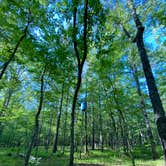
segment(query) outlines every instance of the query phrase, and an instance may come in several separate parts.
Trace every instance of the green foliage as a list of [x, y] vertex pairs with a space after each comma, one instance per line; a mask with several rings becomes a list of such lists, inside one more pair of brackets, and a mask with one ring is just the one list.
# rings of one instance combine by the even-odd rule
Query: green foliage
[[[73, 35], [75, 33], [81, 60], [84, 52], [83, 33], [84, 18], [83, 7], [83, 1], [77, 0], [73, 1], [61, 0], [56, 1], [40, 0], [0, 0], [0, 73], [3, 66], [9, 59], [18, 44], [19, 45], [14, 57], [7, 68], [4, 76], [0, 81], [0, 146], [9, 148], [3, 149], [0, 153], [0, 165], [6, 166], [23, 164], [23, 158], [16, 156], [17, 150], [25, 154], [25, 150], [31, 138], [34, 125], [34, 119], [40, 99], [40, 89], [41, 73], [46, 66], [46, 73], [44, 77], [44, 100], [42, 112], [39, 120], [40, 132], [38, 141], [39, 145], [38, 156], [42, 158], [39, 165], [44, 166], [49, 165], [68, 166], [68, 152], [63, 154], [59, 151], [63, 149], [68, 150], [70, 139], [70, 120], [71, 106], [77, 75], [77, 65], [73, 45]], [[90, 151], [88, 156], [82, 154], [82, 160], [78, 159], [79, 152], [75, 154], [76, 163], [103, 163], [107, 166], [115, 164], [124, 165], [131, 165], [130, 158], [119, 152], [122, 147], [123, 138], [121, 134], [120, 117], [118, 109], [121, 110], [126, 122], [126, 130], [132, 144], [137, 165], [161, 165], [162, 160], [150, 161], [150, 144], [147, 137], [145, 124], [141, 110], [140, 103], [130, 65], [135, 64], [138, 69], [138, 77], [140, 82], [142, 94], [155, 140], [158, 146], [159, 140], [150, 102], [139, 56], [136, 48], [127, 37], [124, 31], [124, 27], [134, 39], [135, 33], [134, 23], [125, 1], [116, 1], [116, 3], [109, 1], [89, 0], [88, 9], [88, 29], [87, 33], [88, 55], [82, 76], [82, 86], [79, 95], [76, 107], [75, 132], [75, 140], [77, 144], [78, 151], [84, 152], [82, 147], [85, 141], [85, 133], [84, 118], [79, 106], [80, 102], [85, 94], [88, 105], [88, 132], [89, 146], [91, 146], [92, 138], [92, 130], [94, 124], [95, 140], [96, 146], [100, 147], [100, 139], [102, 134], [105, 147], [115, 148], [117, 152], [106, 150], [102, 153], [98, 151]], [[163, 104], [164, 108], [166, 108], [165, 63], [165, 37], [166, 32], [165, 25], [165, 0], [152, 0], [137, 4], [137, 12], [145, 26], [144, 38], [149, 57]], [[61, 93], [61, 87], [64, 82], [64, 100], [62, 108], [62, 115], [60, 128], [58, 154], [52, 155], [51, 150], [45, 152], [44, 147], [48, 138], [50, 138], [50, 142], [49, 146], [52, 146]], [[77, 16], [76, 28], [73, 30], [73, 7], [77, 6], [78, 11]], [[25, 28], [28, 24], [29, 17], [29, 25], [24, 39], [19, 44], [19, 40], [24, 33]], [[115, 139], [115, 131], [118, 135], [118, 141], [114, 147], [110, 145]], [[32, 156], [36, 156], [35, 146], [32, 152]], [[140, 135], [142, 140], [142, 144], [140, 148]], [[10, 147], [18, 147], [17, 148], [12, 151]], [[162, 150], [158, 150], [159, 158]], [[113, 126], [115, 120], [115, 124], [116, 132]], [[12, 156], [7, 155], [12, 152]]]

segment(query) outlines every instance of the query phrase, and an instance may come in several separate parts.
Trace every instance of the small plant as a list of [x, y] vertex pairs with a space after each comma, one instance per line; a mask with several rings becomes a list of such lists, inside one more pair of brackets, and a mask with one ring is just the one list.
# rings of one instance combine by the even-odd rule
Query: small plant
[[37, 157], [31, 156], [30, 155], [29, 164], [32, 166], [36, 166], [40, 164], [41, 157], [35, 158]]

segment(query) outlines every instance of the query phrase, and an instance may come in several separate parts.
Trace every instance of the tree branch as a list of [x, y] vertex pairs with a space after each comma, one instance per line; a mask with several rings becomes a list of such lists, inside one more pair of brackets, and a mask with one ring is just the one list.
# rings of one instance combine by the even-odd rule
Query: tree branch
[[0, 75], [0, 79], [2, 79], [3, 75], [5, 72], [8, 66], [12, 60], [13, 60], [18, 49], [18, 48], [23, 40], [26, 36], [28, 29], [29, 26], [31, 22], [30, 17], [31, 19], [31, 13], [29, 9], [28, 19], [26, 27], [24, 28], [22, 36], [21, 36], [16, 45], [8, 60], [5, 62], [4, 63], [1, 68], [2, 68]]

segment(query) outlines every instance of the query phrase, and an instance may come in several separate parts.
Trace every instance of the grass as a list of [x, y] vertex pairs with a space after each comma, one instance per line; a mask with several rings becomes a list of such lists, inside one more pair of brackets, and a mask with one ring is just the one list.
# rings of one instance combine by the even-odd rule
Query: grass
[[[132, 166], [132, 164], [130, 158], [122, 153], [108, 150], [104, 150], [104, 152], [99, 151], [97, 150], [93, 150], [95, 151], [90, 151], [88, 155], [86, 155], [82, 153], [81, 155], [81, 159], [80, 160], [80, 155], [79, 153], [75, 153], [75, 160], [76, 166]], [[68, 166], [69, 160], [69, 152], [65, 152], [65, 154], [63, 154], [59, 152], [53, 155], [50, 149], [47, 153], [41, 146], [39, 149], [38, 156], [42, 158], [41, 162], [40, 162], [39, 166]], [[158, 149], [159, 159], [154, 161], [150, 159], [150, 153], [148, 148], [144, 147], [138, 147], [134, 149], [134, 155], [136, 159], [136, 166], [163, 166], [164, 164], [161, 153], [161, 149], [159, 147]], [[0, 166], [23, 166], [24, 162], [23, 158], [18, 156], [17, 153], [17, 149], [13, 148], [1, 148], [0, 151]], [[35, 155], [35, 149], [32, 153], [32, 155]]]
[[23, 165], [24, 161], [19, 157], [16, 155], [16, 150], [12, 148], [8, 149], [10, 148], [0, 148], [0, 166], [19, 166]]

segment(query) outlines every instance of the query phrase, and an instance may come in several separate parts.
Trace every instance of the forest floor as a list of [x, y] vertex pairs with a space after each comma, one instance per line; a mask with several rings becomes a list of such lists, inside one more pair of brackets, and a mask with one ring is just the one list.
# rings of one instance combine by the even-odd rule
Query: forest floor
[[[75, 165], [78, 166], [132, 166], [132, 163], [130, 157], [125, 155], [121, 152], [117, 152], [109, 150], [105, 150], [102, 152], [99, 150], [91, 150], [88, 155], [86, 155], [82, 153], [80, 157], [80, 153], [75, 153]], [[39, 162], [38, 166], [68, 166], [69, 160], [69, 152], [65, 152], [64, 154], [60, 152], [59, 152], [54, 155], [50, 151], [46, 152], [43, 148], [39, 148], [38, 155], [41, 159]], [[149, 150], [145, 147], [140, 148], [139, 146], [139, 148], [135, 148], [134, 153], [135, 158], [136, 166], [163, 166], [164, 164], [163, 159], [161, 154], [161, 150], [162, 149], [158, 148], [158, 159], [154, 161], [152, 159], [151, 161], [151, 156]], [[20, 150], [18, 153], [18, 149], [14, 148], [0, 148], [0, 166], [22, 166], [24, 165], [24, 161], [20, 154], [22, 154]], [[34, 166], [33, 161], [30, 165], [30, 166]], [[34, 150], [32, 155], [35, 155], [35, 150]]]

